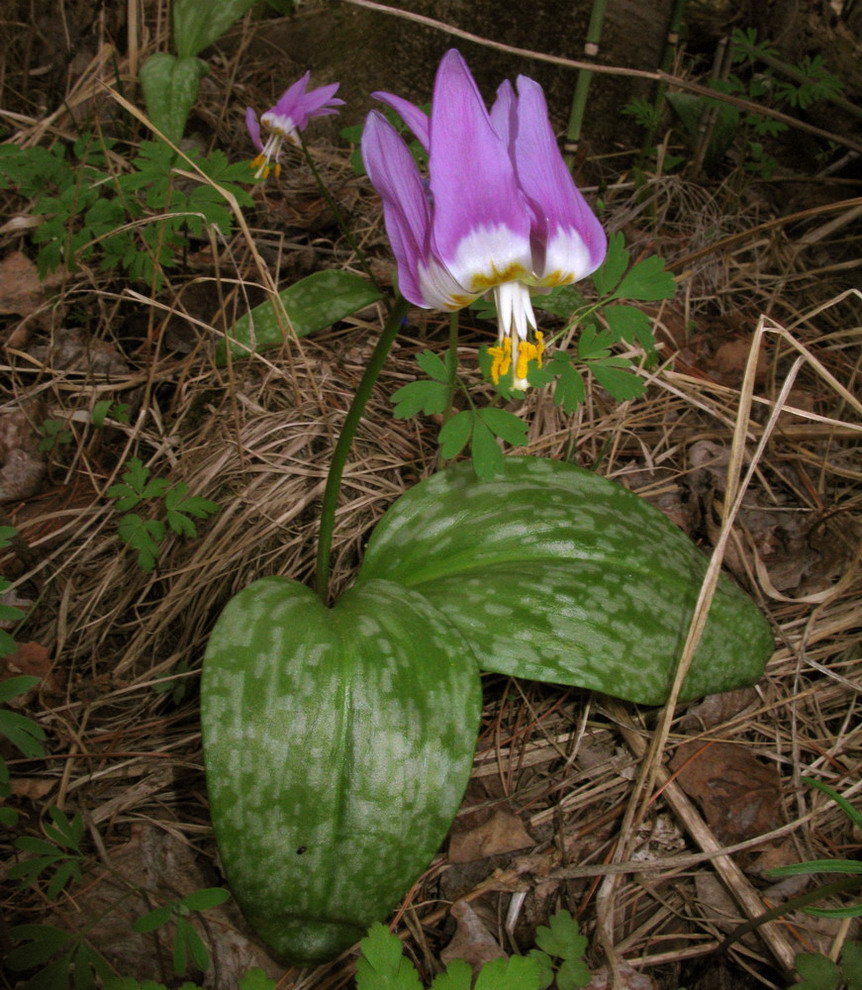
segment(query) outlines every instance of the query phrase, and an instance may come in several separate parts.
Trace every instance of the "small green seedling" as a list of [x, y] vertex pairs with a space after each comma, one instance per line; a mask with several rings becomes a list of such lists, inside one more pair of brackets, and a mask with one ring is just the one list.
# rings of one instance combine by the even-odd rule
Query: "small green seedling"
[[795, 959], [795, 967], [802, 979], [789, 990], [862, 990], [862, 942], [853, 941], [845, 943], [839, 963], [820, 953], [806, 953], [798, 954]]
[[[854, 886], [862, 885], [862, 863], [858, 860], [830, 859], [822, 859], [773, 868], [766, 874], [772, 878], [812, 874], [826, 874], [841, 873], [860, 878], [860, 883]], [[862, 813], [851, 805], [849, 801], [828, 785], [816, 779], [807, 777], [802, 780], [827, 795], [841, 808], [856, 829], [862, 829]], [[826, 908], [805, 907], [806, 913], [824, 917], [845, 918], [862, 916], [862, 902], [839, 908], [830, 909]]]
[[[10, 741], [25, 757], [36, 758], [44, 755], [45, 732], [39, 725], [20, 713], [0, 706], [0, 734]], [[29, 675], [20, 675], [0, 682], [0, 705], [4, 705], [14, 698], [25, 693], [39, 683], [39, 678]], [[0, 755], [0, 800], [10, 796], [11, 792], [9, 767]], [[0, 825], [11, 827], [15, 825], [18, 815], [14, 809], [0, 806]], [[14, 642], [5, 631], [0, 630], [0, 636], [6, 637], [13, 648], [4, 652], [14, 651]], [[0, 615], [5, 611], [20, 612], [12, 607], [0, 605]]]
[[[149, 469], [136, 457], [129, 461], [121, 482], [110, 486], [107, 495], [117, 499], [115, 508], [122, 513], [118, 529], [119, 538], [137, 552], [137, 564], [146, 574], [153, 570], [161, 552], [160, 545], [166, 534], [165, 523], [178, 536], [197, 537], [197, 528], [192, 518], [204, 519], [220, 510], [218, 504], [206, 498], [188, 495], [188, 486], [183, 482], [172, 484], [164, 478], [150, 478]], [[145, 517], [128, 510], [146, 504], [159, 506], [164, 512], [163, 518]]]
[[134, 925], [134, 931], [143, 934], [152, 932], [173, 920], [175, 924], [172, 959], [174, 973], [178, 976], [184, 976], [190, 961], [197, 970], [206, 971], [209, 966], [209, 954], [205, 945], [191, 923], [189, 916], [193, 912], [211, 909], [221, 904], [229, 898], [229, 892], [223, 888], [217, 887], [196, 891], [178, 900], [157, 908], [138, 918]]
[[95, 403], [91, 415], [91, 422], [95, 427], [100, 429], [104, 427], [109, 419], [125, 424], [129, 423], [129, 404], [117, 402], [106, 399]]
[[20, 880], [20, 890], [32, 884], [44, 873], [52, 871], [45, 893], [51, 900], [55, 899], [70, 881], [81, 883], [81, 864], [84, 858], [80, 848], [85, 826], [79, 813], [69, 818], [60, 808], [52, 807], [48, 810], [51, 823], [42, 823], [46, 839], [30, 836], [21, 836], [14, 841], [15, 848], [28, 856], [8, 868], [7, 877]]
[[6, 955], [6, 965], [14, 973], [38, 970], [24, 985], [25, 990], [65, 990], [72, 987], [76, 990], [95, 990], [96, 985], [103, 985], [115, 975], [103, 956], [90, 946], [83, 934], [74, 935], [50, 925], [25, 924], [11, 927], [10, 935], [17, 944]]
[[68, 445], [73, 439], [72, 434], [63, 420], [49, 419], [44, 421], [39, 430], [42, 437], [38, 444], [38, 451], [49, 452], [54, 450], [58, 447]]
[[[471, 965], [460, 959], [454, 960], [432, 982], [430, 990], [491, 990], [543, 990], [553, 985], [559, 990], [574, 990], [590, 983], [591, 975], [583, 960], [588, 940], [580, 934], [578, 923], [568, 911], [562, 910], [550, 919], [548, 927], [542, 926], [536, 932], [537, 948], [525, 956], [516, 955], [490, 961], [483, 966], [473, 985]], [[360, 943], [361, 955], [357, 963], [357, 990], [423, 990], [416, 967], [403, 955], [401, 941], [383, 925], [376, 922], [369, 930], [367, 937]]]

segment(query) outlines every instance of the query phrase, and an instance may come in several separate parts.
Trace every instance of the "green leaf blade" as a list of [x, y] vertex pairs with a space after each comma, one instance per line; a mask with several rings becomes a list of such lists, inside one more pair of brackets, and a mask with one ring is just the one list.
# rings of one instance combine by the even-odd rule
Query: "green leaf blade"
[[290, 325], [297, 337], [303, 337], [325, 328], [375, 302], [380, 298], [378, 290], [366, 280], [352, 273], [335, 269], [315, 272], [279, 293], [280, 305], [267, 300], [236, 321], [224, 341], [216, 349], [216, 357], [220, 364], [226, 360], [225, 348], [229, 347], [233, 358], [244, 358], [272, 347], [280, 346], [290, 339]]
[[308, 587], [282, 578], [263, 578], [230, 600], [212, 632], [203, 665], [201, 714], [211, 811], [223, 865], [233, 894], [251, 924], [280, 955], [304, 964], [328, 958], [359, 940], [371, 924], [386, 916], [437, 851], [458, 808], [471, 768], [482, 701], [476, 658], [455, 629], [422, 595], [387, 581], [374, 581], [349, 591], [330, 609]]
[[[622, 487], [576, 467], [539, 458], [501, 457], [500, 474], [478, 481], [466, 466], [454, 465], [417, 486], [390, 507], [371, 537], [357, 583], [382, 578], [415, 588], [459, 627], [483, 669], [537, 680], [579, 685], [645, 704], [660, 704], [666, 699], [707, 566], [707, 558], [661, 512]], [[720, 579], [706, 627], [681, 693], [685, 699], [726, 690], [757, 679], [773, 646], [770, 628], [752, 601], [725, 578]]]

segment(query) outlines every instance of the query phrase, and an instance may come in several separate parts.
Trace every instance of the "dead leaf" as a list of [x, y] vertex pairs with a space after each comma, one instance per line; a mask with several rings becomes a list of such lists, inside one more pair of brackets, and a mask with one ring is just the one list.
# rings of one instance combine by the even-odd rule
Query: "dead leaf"
[[728, 845], [743, 841], [774, 829], [780, 825], [780, 779], [775, 769], [761, 762], [745, 747], [735, 743], [694, 741], [680, 746], [669, 763], [682, 789], [699, 804], [707, 822], [721, 843]]
[[524, 828], [519, 818], [505, 809], [498, 809], [487, 821], [468, 831], [453, 833], [450, 842], [448, 858], [451, 863], [465, 863], [518, 850], [535, 845], [534, 840]]
[[703, 700], [691, 706], [680, 722], [680, 731], [687, 733], [694, 733], [715, 727], [731, 720], [759, 698], [757, 692], [752, 686], [706, 696]]
[[[657, 984], [648, 974], [639, 972], [623, 961], [619, 961], [617, 968], [619, 981], [616, 985], [619, 990], [655, 990]], [[604, 966], [593, 973], [591, 982], [587, 986], [587, 990], [607, 990], [610, 984], [609, 972], [608, 967]]]
[[[33, 604], [32, 600], [23, 597], [19, 595], [16, 589], [11, 588], [0, 595], [0, 601], [3, 605], [17, 608], [24, 612]], [[0, 621], [0, 629], [8, 630], [14, 628], [18, 623], [19, 619], [4, 619]], [[4, 568], [4, 574], [9, 574], [8, 570]]]
[[45, 797], [57, 784], [57, 780], [37, 777], [14, 777], [10, 778], [10, 788], [13, 796], [30, 800], [36, 802]]
[[463, 959], [469, 963], [475, 976], [486, 962], [499, 958], [506, 958], [506, 954], [485, 926], [471, 905], [466, 901], [458, 901], [452, 906], [450, 913], [457, 923], [456, 932], [449, 944], [441, 951], [441, 961], [446, 964], [455, 959]]
[[45, 472], [44, 456], [38, 449], [38, 441], [33, 424], [42, 418], [34, 419], [38, 409], [32, 405], [26, 409], [20, 407], [0, 411], [0, 502], [20, 500], [29, 497], [37, 490]]
[[[725, 934], [729, 934], [748, 920], [742, 914], [739, 907], [718, 878], [712, 873], [700, 871], [695, 875], [695, 883], [697, 899], [705, 918], [720, 931]], [[756, 935], [746, 934], [740, 941], [751, 949], [757, 946]]]
[[113, 345], [95, 338], [76, 328], [61, 328], [55, 331], [49, 344], [31, 348], [32, 357], [53, 369], [80, 372], [95, 376], [122, 377], [129, 374], [129, 366]]
[[[737, 337], [720, 344], [710, 359], [704, 362], [703, 368], [718, 381], [728, 385], [737, 386], [741, 384], [752, 346], [753, 340], [749, 337]], [[755, 382], [763, 382], [768, 369], [765, 338], [761, 336], [755, 374]]]
[[26, 318], [8, 333], [5, 340], [7, 346], [20, 348], [25, 346], [31, 332], [36, 329], [49, 329], [55, 316], [54, 307], [42, 309], [47, 297], [46, 290], [59, 282], [63, 275], [54, 274], [43, 282], [39, 278], [36, 266], [24, 253], [13, 251], [0, 260], [0, 315], [18, 315]]
[[[167, 925], [146, 936], [133, 931], [133, 921], [155, 907], [172, 902], [195, 890], [219, 885], [219, 879], [197, 856], [193, 848], [166, 830], [149, 825], [133, 827], [131, 840], [109, 851], [110, 869], [92, 860], [72, 898], [45, 920], [69, 932], [86, 931], [89, 942], [121, 973], [134, 975], [139, 980], [151, 979], [166, 983], [171, 982], [172, 927]], [[247, 928], [233, 900], [189, 918], [210, 950], [211, 965], [204, 978], [204, 988], [224, 987], [235, 987], [249, 968], [259, 967], [275, 979], [285, 971], [246, 934]]]
[[0, 677], [4, 678], [22, 675], [37, 676], [41, 683], [19, 698], [25, 701], [37, 691], [45, 691], [49, 694], [60, 695], [62, 688], [53, 671], [54, 664], [50, 651], [41, 643], [34, 641], [16, 643], [16, 651], [0, 659]]

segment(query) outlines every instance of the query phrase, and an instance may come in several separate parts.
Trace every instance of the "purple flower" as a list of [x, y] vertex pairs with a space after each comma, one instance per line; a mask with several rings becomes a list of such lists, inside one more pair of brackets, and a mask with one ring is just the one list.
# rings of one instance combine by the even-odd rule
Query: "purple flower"
[[[310, 76], [310, 70], [285, 91], [275, 106], [262, 115], [259, 123], [254, 108], [246, 108], [246, 125], [253, 142], [260, 153], [251, 164], [257, 170], [255, 178], [268, 175], [271, 168], [280, 173], [279, 159], [282, 145], [285, 141], [294, 145], [300, 145], [299, 134], [307, 125], [311, 117], [335, 114], [344, 101], [333, 97], [341, 84], [335, 83], [305, 92]], [[264, 143], [261, 138], [261, 127], [271, 132]]]
[[460, 309], [487, 292], [493, 292], [500, 321], [498, 345], [490, 350], [494, 360], [492, 376], [495, 383], [513, 367], [515, 388], [526, 388], [527, 366], [532, 359], [541, 364], [543, 345], [531, 304], [531, 291], [541, 293], [587, 276], [600, 266], [608, 246], [605, 233], [574, 183], [558, 149], [541, 86], [523, 75], [517, 78], [517, 95], [508, 80], [499, 87], [490, 115], [462, 56], [454, 49], [445, 54], [437, 71], [430, 117], [413, 104], [395, 95], [379, 92], [373, 95], [399, 113], [429, 154], [429, 182], [425, 184], [404, 141], [380, 112], [369, 113], [361, 142], [366, 171], [383, 200], [385, 225], [396, 257], [400, 290], [414, 305], [451, 311]]

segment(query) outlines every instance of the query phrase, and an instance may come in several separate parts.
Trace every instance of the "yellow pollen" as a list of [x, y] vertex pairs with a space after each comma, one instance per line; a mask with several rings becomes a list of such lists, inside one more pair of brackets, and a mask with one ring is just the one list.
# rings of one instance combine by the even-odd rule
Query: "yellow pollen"
[[495, 385], [499, 383], [500, 378], [508, 372], [512, 362], [512, 343], [511, 338], [507, 337], [501, 341], [500, 346], [488, 348], [488, 352], [493, 358], [493, 362], [491, 370], [491, 375], [492, 381]]
[[528, 371], [528, 366], [530, 361], [536, 361], [539, 368], [542, 366], [542, 357], [544, 350], [543, 333], [537, 330], [535, 334], [536, 340], [535, 344], [528, 341], [523, 341], [519, 343], [517, 365], [515, 375], [517, 379], [526, 379]]
[[275, 174], [279, 178], [281, 171], [281, 164], [276, 162], [274, 166], [271, 166], [268, 159], [264, 153], [259, 153], [250, 163], [250, 167], [255, 170], [255, 178], [267, 178], [272, 170]]

